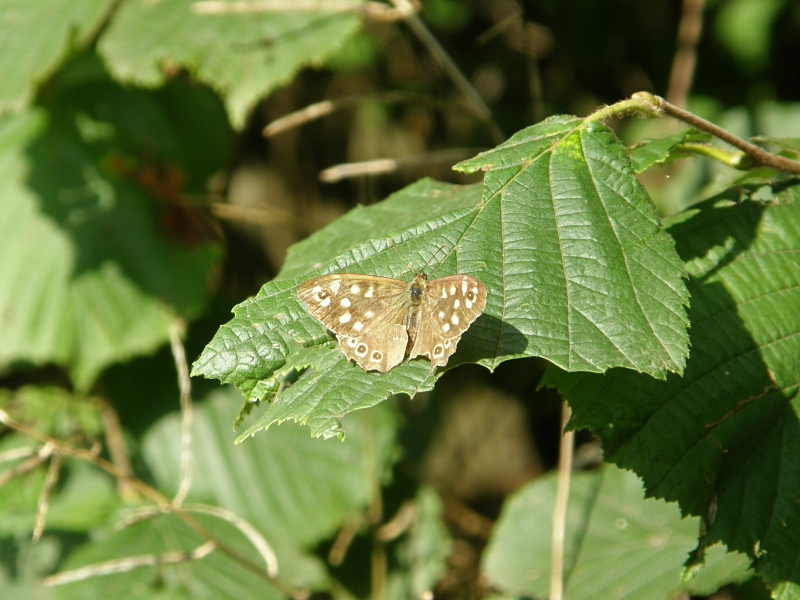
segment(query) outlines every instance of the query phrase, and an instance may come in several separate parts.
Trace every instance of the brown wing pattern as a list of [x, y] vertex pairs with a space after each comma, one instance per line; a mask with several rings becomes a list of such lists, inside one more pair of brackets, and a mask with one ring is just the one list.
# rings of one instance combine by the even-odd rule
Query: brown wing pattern
[[350, 274], [333, 274], [315, 278], [301, 284], [297, 291], [298, 296], [307, 306], [310, 314], [316, 318], [337, 335], [342, 352], [364, 369], [385, 372], [403, 361], [408, 338], [406, 327], [406, 298], [408, 294], [408, 284], [401, 281], [382, 277]]
[[458, 341], [471, 324], [484, 310], [486, 303], [486, 288], [477, 278], [467, 275], [455, 275], [437, 279], [427, 283], [424, 304], [420, 318], [419, 328], [414, 345], [409, 354], [410, 359], [422, 355], [427, 356], [431, 362], [431, 366], [444, 366], [455, 351]]

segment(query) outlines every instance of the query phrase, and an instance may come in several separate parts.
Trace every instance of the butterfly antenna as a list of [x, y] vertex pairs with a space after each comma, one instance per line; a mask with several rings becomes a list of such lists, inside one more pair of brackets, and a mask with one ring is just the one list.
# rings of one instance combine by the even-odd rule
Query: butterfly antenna
[[409, 262], [405, 256], [400, 252], [398, 247], [394, 240], [390, 238], [389, 241], [391, 242], [392, 246], [401, 258], [407, 263], [408, 269], [409, 271], [413, 271], [414, 269], [413, 265]]
[[[413, 265], [408, 260], [405, 256], [403, 256], [394, 240], [392, 239], [389, 240], [396, 251], [407, 264], [409, 272], [416, 271]], [[424, 274], [427, 269], [435, 260], [437, 256], [440, 251], [444, 250], [445, 246], [441, 244], [433, 254], [421, 271]]]

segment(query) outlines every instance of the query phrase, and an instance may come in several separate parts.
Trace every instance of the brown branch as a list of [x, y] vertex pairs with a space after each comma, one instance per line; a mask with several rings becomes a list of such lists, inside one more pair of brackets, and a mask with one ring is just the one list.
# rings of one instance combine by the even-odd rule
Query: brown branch
[[49, 458], [53, 451], [53, 447], [49, 445], [45, 445], [38, 452], [34, 449], [32, 454], [24, 461], [0, 474], [0, 487], [12, 479], [35, 468]]
[[[644, 92], [638, 92], [631, 97], [634, 102], [638, 102], [643, 110], [655, 110], [678, 119], [699, 130], [707, 132], [744, 152], [752, 158], [756, 166], [764, 166], [795, 174], [800, 174], [800, 161], [791, 160], [768, 152], [762, 148], [736, 136], [716, 125], [692, 113], [670, 103], [663, 98]], [[600, 114], [601, 110], [594, 114]], [[619, 104], [626, 104], [627, 101]]]
[[105, 440], [109, 455], [112, 461], [126, 476], [125, 478], [117, 479], [117, 492], [124, 501], [134, 501], [135, 493], [127, 482], [134, 472], [125, 444], [121, 425], [114, 407], [106, 401], [102, 401], [99, 410], [102, 423], [105, 434]]
[[52, 456], [48, 470], [39, 498], [37, 505], [37, 510], [32, 539], [34, 543], [38, 542], [43, 532], [49, 507], [49, 499], [53, 488], [58, 479], [63, 461], [62, 455], [55, 451]]
[[309, 105], [299, 110], [278, 118], [267, 125], [262, 132], [265, 137], [270, 137], [341, 110], [347, 109], [368, 102], [401, 103], [414, 103], [427, 104], [447, 111], [458, 110], [466, 113], [478, 119], [482, 119], [483, 115], [470, 104], [442, 100], [419, 94], [401, 91], [391, 91], [349, 96], [323, 101]]
[[[493, 141], [498, 144], [505, 140], [505, 136], [495, 121], [489, 108], [475, 88], [419, 17], [418, 15], [413, 14], [404, 20], [407, 25], [432, 55], [468, 102], [475, 108]], [[393, 4], [401, 10], [410, 3], [410, 0], [391, 0]]]
[[379, 2], [356, 2], [344, 0], [268, 0], [236, 1], [230, 2], [209, 0], [193, 3], [192, 8], [193, 13], [203, 15], [244, 14], [287, 12], [331, 12], [344, 14], [351, 13], [361, 13], [364, 18], [384, 22], [391, 22], [405, 19], [419, 10], [419, 3], [410, 1], [406, 6], [393, 8]]
[[697, 45], [702, 31], [704, 0], [683, 0], [683, 7], [677, 35], [677, 47], [671, 70], [666, 96], [669, 101], [677, 106], [685, 107], [693, 79], [697, 60]]
[[483, 149], [465, 148], [451, 148], [443, 150], [436, 151], [416, 156], [396, 158], [387, 158], [336, 165], [323, 170], [319, 174], [319, 181], [326, 183], [332, 183], [351, 178], [389, 174], [404, 169], [419, 167], [430, 167], [437, 164], [453, 164], [458, 161], [473, 156]]

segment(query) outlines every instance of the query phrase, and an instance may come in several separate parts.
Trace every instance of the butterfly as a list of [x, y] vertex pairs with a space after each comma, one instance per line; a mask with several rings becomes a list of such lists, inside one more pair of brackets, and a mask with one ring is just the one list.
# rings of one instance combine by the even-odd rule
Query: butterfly
[[485, 308], [487, 294], [485, 286], [476, 278], [465, 274], [448, 276], [428, 281], [425, 274], [416, 274], [411, 283], [395, 279], [368, 275], [338, 273], [313, 278], [299, 285], [296, 293], [311, 315], [336, 334], [342, 352], [366, 371], [374, 370], [386, 372], [402, 362], [406, 354], [411, 359], [424, 355], [431, 361], [431, 368], [446, 365], [462, 335]]

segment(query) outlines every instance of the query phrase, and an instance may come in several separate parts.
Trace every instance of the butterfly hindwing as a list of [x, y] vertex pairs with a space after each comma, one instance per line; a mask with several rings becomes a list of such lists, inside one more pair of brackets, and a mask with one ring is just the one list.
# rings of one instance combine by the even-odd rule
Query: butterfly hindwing
[[395, 366], [401, 363], [404, 357], [408, 339], [407, 331], [405, 325], [388, 323], [380, 327], [369, 331], [362, 336], [355, 338], [337, 334], [340, 348], [347, 358], [354, 361], [366, 371], [375, 370], [386, 372]]

